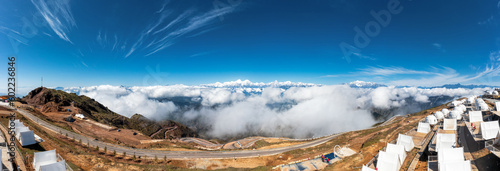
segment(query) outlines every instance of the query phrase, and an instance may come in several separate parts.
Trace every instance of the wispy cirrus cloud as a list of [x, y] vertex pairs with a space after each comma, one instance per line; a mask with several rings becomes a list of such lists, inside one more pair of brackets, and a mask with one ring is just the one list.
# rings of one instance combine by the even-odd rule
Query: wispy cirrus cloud
[[68, 32], [70, 31], [72, 27], [76, 27], [76, 23], [71, 11], [69, 3], [69, 0], [59, 0], [55, 1], [47, 0], [31, 0], [32, 3], [47, 22], [51, 29], [62, 39], [68, 42], [73, 43], [68, 36]]
[[[356, 72], [352, 72], [348, 74], [334, 75], [327, 75], [322, 77], [364, 77], [368, 76], [377, 78], [386, 84], [404, 86], [433, 86], [446, 84], [465, 83], [498, 84], [495, 82], [487, 82], [480, 80], [486, 77], [490, 78], [500, 76], [500, 65], [496, 64], [489, 64], [484, 69], [480, 69], [474, 74], [463, 75], [459, 73], [454, 69], [449, 67], [433, 67], [429, 70], [414, 70], [401, 67], [381, 67], [383, 66], [363, 68]], [[500, 59], [500, 58], [495, 58], [495, 60]]]
[[238, 5], [226, 6], [218, 8], [214, 8], [202, 13], [197, 12], [197, 10], [191, 9], [184, 10], [183, 12], [179, 12], [177, 16], [173, 15], [175, 13], [175, 9], [169, 9], [169, 5], [167, 1], [161, 8], [160, 10], [156, 11], [157, 19], [153, 21], [150, 25], [144, 28], [139, 34], [138, 38], [132, 44], [125, 55], [126, 58], [136, 53], [141, 53], [146, 54], [143, 56], [148, 56], [156, 53], [168, 47], [173, 45], [181, 38], [187, 36], [199, 35], [213, 30], [212, 24], [213, 25], [219, 16], [223, 16], [235, 11], [239, 4]]
[[0, 32], [6, 35], [16, 41], [23, 44], [28, 45], [28, 40], [22, 36], [22, 34], [17, 31], [4, 26], [0, 26]]
[[432, 46], [436, 49], [444, 53], [446, 52], [446, 49], [444, 49], [442, 44], [438, 43], [433, 43]]
[[358, 69], [358, 71], [356, 72], [352, 72], [347, 74], [331, 75], [326, 75], [321, 77], [342, 77], [363, 76], [383, 76], [400, 75], [404, 75], [425, 74], [432, 74], [431, 72], [414, 70], [409, 69], [401, 67], [394, 67], [396, 66], [389, 67], [385, 67], [379, 66], [377, 67], [371, 66], [367, 68]]

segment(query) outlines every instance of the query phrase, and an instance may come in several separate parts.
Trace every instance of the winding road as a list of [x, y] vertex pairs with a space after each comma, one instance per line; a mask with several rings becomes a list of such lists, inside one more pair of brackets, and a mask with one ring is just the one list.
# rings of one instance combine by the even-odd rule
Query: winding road
[[182, 159], [205, 158], [215, 159], [228, 158], [243, 158], [265, 156], [278, 154], [297, 149], [313, 147], [324, 143], [342, 134], [341, 133], [327, 136], [307, 142], [301, 144], [284, 147], [270, 149], [256, 150], [221, 151], [164, 151], [156, 150], [138, 149], [117, 145], [104, 142], [69, 131], [58, 127], [44, 121], [24, 110], [20, 109], [15, 109], [21, 114], [47, 130], [65, 135], [67, 134], [71, 139], [73, 137], [77, 140], [81, 140], [84, 145], [88, 143], [92, 146], [99, 146], [100, 150], [106, 147], [108, 151], [115, 151], [119, 154], [127, 153], [127, 155], [131, 155], [152, 157], [156, 156], [159, 158], [165, 157], [172, 159]]

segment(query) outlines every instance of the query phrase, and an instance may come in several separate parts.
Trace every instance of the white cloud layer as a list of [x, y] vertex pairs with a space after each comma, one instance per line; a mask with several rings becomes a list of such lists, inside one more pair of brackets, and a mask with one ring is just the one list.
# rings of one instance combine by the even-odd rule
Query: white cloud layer
[[170, 119], [173, 112], [179, 111], [181, 107], [176, 105], [171, 101], [164, 101], [160, 102], [156, 99], [168, 99], [174, 97], [188, 97], [194, 99], [201, 99], [201, 108], [193, 108], [183, 112], [177, 119], [186, 122], [195, 121], [208, 129], [207, 135], [214, 137], [232, 137], [245, 134], [255, 134], [271, 136], [287, 136], [300, 138], [326, 135], [339, 132], [365, 128], [369, 127], [376, 122], [370, 113], [372, 108], [388, 109], [395, 107], [404, 107], [408, 105], [407, 98], [412, 98], [419, 103], [429, 102], [429, 96], [445, 96], [458, 97], [483, 94], [484, 90], [492, 90], [488, 88], [464, 89], [450, 89], [442, 88], [424, 89], [412, 87], [407, 88], [385, 87], [380, 87], [373, 89], [352, 88], [346, 85], [337, 85], [325, 86], [291, 82], [253, 83], [247, 80], [243, 81], [238, 81], [195, 86], [178, 85], [164, 86], [132, 87], [125, 87], [105, 85], [79, 88], [66, 88], [65, 91], [74, 92], [91, 97], [118, 113], [127, 116], [139, 113], [153, 119]]

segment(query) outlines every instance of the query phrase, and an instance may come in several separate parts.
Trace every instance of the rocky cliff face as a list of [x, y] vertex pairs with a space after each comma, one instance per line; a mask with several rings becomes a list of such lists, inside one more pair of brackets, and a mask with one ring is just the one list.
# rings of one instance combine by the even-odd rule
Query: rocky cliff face
[[43, 112], [55, 112], [64, 106], [73, 106], [79, 109], [79, 111], [87, 117], [101, 123], [112, 125], [119, 128], [123, 128], [134, 129], [139, 131], [154, 138], [162, 138], [173, 139], [181, 137], [194, 137], [198, 136], [196, 132], [177, 122], [169, 120], [163, 121], [156, 121], [150, 120], [139, 114], [135, 114], [130, 118], [117, 114], [95, 100], [83, 95], [79, 96], [73, 93], [69, 93], [59, 90], [49, 89], [44, 87], [40, 87], [33, 90], [26, 96], [21, 99], [21, 101], [37, 107]]

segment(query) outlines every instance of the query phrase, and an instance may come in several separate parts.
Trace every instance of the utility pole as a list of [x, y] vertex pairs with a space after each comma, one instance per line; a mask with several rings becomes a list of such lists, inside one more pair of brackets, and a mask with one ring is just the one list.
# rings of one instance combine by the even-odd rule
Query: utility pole
[[41, 86], [43, 89], [43, 75], [41, 78]]

